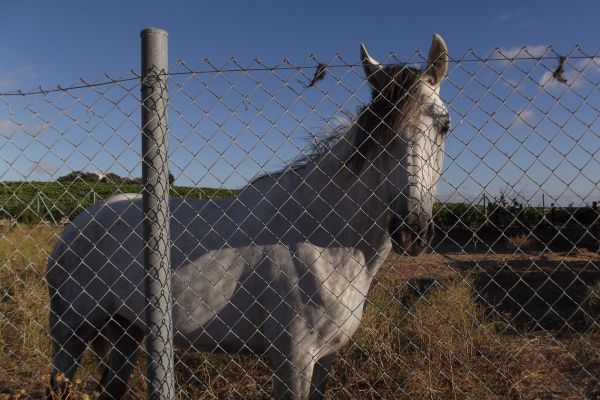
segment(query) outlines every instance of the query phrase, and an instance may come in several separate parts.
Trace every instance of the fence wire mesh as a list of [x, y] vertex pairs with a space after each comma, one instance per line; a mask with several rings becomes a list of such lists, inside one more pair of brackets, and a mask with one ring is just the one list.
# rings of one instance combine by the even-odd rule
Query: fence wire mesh
[[[600, 56], [575, 48], [563, 58], [552, 49], [535, 47], [494, 53], [484, 58], [471, 51], [451, 61], [437, 98], [440, 65], [417, 52], [406, 64], [430, 72], [419, 73], [401, 66], [393, 53], [378, 67], [349, 61], [343, 57], [267, 66], [258, 59], [247, 65], [232, 59], [220, 66], [208, 60], [192, 66], [181, 60], [166, 73], [169, 89], [169, 159], [171, 206], [171, 244], [176, 393], [180, 399], [263, 398], [286, 396], [367, 399], [473, 398], [547, 399], [600, 399], [600, 270], [598, 201], [600, 197]], [[0, 229], [0, 388], [3, 398], [45, 398], [51, 378], [61, 384], [62, 398], [86, 398], [93, 395], [135, 398], [146, 397], [145, 356], [145, 346], [140, 346], [145, 328], [142, 210], [141, 194], [140, 77], [133, 74], [117, 80], [108, 76], [71, 87], [0, 94]]]

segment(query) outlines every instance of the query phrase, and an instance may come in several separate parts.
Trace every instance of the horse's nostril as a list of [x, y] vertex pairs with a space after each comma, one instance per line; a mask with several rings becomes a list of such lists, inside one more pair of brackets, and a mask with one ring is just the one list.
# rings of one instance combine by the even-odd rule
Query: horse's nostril
[[407, 233], [410, 237], [410, 247], [416, 248], [420, 248], [421, 250], [431, 244], [435, 231], [435, 226], [432, 220], [430, 219], [420, 224], [413, 224], [409, 226]]
[[434, 231], [433, 224], [430, 220], [428, 222], [421, 224], [415, 224], [410, 227], [412, 236], [415, 238], [427, 241], [432, 235]]

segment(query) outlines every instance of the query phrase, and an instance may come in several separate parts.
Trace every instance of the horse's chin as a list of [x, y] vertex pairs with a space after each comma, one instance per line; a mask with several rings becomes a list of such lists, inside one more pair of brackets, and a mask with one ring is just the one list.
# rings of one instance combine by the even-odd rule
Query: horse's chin
[[400, 227], [395, 229], [392, 229], [391, 236], [392, 247], [394, 251], [400, 255], [406, 254], [410, 256], [417, 256], [421, 254], [428, 248], [429, 248], [433, 238], [433, 224], [429, 224], [428, 228], [421, 229], [419, 234], [416, 234], [414, 229], [409, 229]]
[[428, 247], [429, 243], [419, 238], [415, 240], [407, 239], [399, 238], [401, 239], [396, 239], [392, 237], [392, 247], [395, 252], [400, 255], [406, 254], [410, 256], [417, 256], [423, 253]]

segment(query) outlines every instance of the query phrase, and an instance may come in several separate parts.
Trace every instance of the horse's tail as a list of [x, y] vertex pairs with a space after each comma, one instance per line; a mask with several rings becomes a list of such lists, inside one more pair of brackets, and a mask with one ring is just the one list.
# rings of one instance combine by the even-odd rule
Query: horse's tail
[[85, 289], [87, 282], [82, 282], [78, 274], [81, 270], [81, 266], [85, 261], [85, 255], [91, 251], [92, 236], [97, 235], [93, 229], [89, 229], [89, 222], [93, 220], [97, 207], [93, 206], [79, 215], [66, 227], [49, 256], [46, 272], [46, 280], [50, 299], [49, 322], [49, 332], [53, 347], [53, 368], [51, 378], [51, 393], [64, 392], [65, 381], [61, 375], [72, 380], [75, 373], [80, 359], [89, 342], [96, 336], [97, 332], [90, 320], [92, 312], [81, 306], [81, 299], [85, 296], [89, 296]]
[[118, 245], [117, 240], [106, 234], [121, 217], [122, 209], [128, 209], [123, 204], [134, 200], [140, 195], [132, 194], [120, 194], [87, 208], [73, 219], [66, 227], [49, 256], [46, 272], [46, 277], [51, 299], [51, 315], [64, 317], [64, 313], [73, 308], [89, 320], [91, 309], [101, 306], [106, 310], [110, 310], [109, 306], [110, 298], [107, 294], [111, 291], [114, 278], [111, 268], [106, 268], [109, 257]]
[[69, 307], [70, 296], [64, 293], [72, 290], [76, 271], [84, 261], [85, 257], [93, 248], [94, 236], [98, 236], [98, 233], [91, 229], [90, 222], [94, 221], [95, 215], [98, 211], [100, 205], [94, 205], [78, 215], [75, 219], [66, 226], [50, 254], [48, 260], [46, 271], [46, 282], [49, 290], [51, 311], [50, 316], [51, 319], [58, 316]]
[[86, 209], [73, 219], [65, 228], [61, 236], [49, 256], [46, 273], [46, 278], [49, 289], [64, 291], [68, 290], [67, 280], [74, 281], [76, 273], [81, 271], [83, 266], [92, 278], [96, 278], [92, 265], [86, 264], [98, 263], [98, 255], [94, 254], [107, 230], [118, 217], [118, 213], [110, 206], [117, 202], [125, 200], [132, 200], [140, 196], [135, 194], [119, 194]]

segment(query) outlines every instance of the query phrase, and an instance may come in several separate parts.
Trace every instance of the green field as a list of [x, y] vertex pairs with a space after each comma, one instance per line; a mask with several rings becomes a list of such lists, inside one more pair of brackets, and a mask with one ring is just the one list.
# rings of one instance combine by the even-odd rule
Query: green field
[[[141, 193], [141, 184], [137, 183], [125, 182], [120, 183], [71, 181], [67, 182], [0, 182], [0, 218], [12, 219], [25, 223], [34, 223], [42, 220], [56, 222], [64, 218], [70, 219], [94, 203], [119, 193]], [[225, 189], [200, 188], [179, 186], [173, 186], [170, 191], [172, 196], [188, 198], [220, 198], [234, 196], [236, 191]]]

